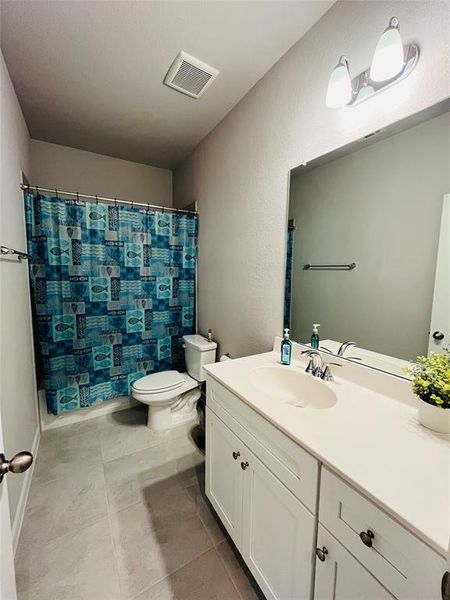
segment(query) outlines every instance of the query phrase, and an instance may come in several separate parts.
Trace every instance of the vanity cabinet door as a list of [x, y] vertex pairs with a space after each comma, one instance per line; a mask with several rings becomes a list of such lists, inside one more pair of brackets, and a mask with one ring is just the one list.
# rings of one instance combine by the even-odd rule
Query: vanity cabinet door
[[207, 407], [206, 412], [206, 494], [237, 547], [241, 548], [241, 538], [243, 479], [244, 471], [241, 466], [244, 459], [244, 446], [234, 433]]
[[314, 600], [394, 600], [394, 597], [319, 523], [317, 545], [316, 566]]
[[247, 449], [245, 454], [243, 523], [242, 554], [244, 559], [268, 600], [311, 600], [312, 585], [315, 543], [315, 518], [305, 507], [255, 455]]

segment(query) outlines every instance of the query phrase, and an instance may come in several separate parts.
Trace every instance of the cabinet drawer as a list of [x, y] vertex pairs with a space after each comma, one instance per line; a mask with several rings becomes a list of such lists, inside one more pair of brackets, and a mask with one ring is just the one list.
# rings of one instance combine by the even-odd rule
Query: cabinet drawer
[[[319, 521], [389, 590], [400, 600], [440, 600], [440, 583], [445, 567], [445, 560], [383, 511], [325, 468], [322, 468], [320, 495]], [[366, 543], [360, 538], [362, 533]]]
[[394, 596], [383, 587], [324, 527], [318, 525], [317, 548], [326, 552], [323, 561], [316, 557], [315, 587], [314, 600], [395, 600]]
[[317, 460], [244, 402], [209, 376], [207, 382], [207, 405], [246, 445], [312, 513], [316, 514], [317, 508], [319, 464]]

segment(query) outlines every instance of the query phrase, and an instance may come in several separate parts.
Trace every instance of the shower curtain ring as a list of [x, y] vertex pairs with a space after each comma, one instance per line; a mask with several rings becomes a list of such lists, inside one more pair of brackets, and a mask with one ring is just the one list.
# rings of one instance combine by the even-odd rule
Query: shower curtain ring
[[55, 189], [55, 195], [58, 200], [59, 198], [58, 191], [56, 187]]
[[76, 192], [76, 196], [78, 203], [79, 201], [79, 192]]
[[117, 200], [118, 199], [114, 198], [114, 205], [116, 209], [117, 207]]
[[96, 195], [95, 194], [96, 204], [98, 207], [98, 196]]

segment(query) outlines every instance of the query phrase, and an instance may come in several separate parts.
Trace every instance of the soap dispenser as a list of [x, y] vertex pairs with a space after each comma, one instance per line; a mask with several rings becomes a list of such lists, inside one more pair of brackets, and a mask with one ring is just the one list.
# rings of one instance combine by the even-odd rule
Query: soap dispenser
[[313, 332], [311, 336], [311, 347], [314, 349], [319, 349], [319, 341], [320, 341], [318, 328], [320, 327], [320, 324], [313, 324]]
[[291, 361], [292, 348], [292, 344], [289, 338], [289, 332], [290, 332], [289, 328], [284, 328], [284, 338], [281, 343], [281, 361], [280, 361], [282, 365], [290, 365]]

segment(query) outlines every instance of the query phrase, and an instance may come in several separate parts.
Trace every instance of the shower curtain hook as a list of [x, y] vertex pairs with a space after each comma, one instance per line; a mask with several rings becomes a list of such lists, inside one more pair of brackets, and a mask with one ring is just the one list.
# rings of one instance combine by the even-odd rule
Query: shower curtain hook
[[98, 196], [96, 195], [95, 194], [96, 204], [98, 207]]
[[56, 187], [55, 189], [55, 194], [57, 199], [59, 199], [58, 191]]
[[116, 209], [117, 207], [117, 200], [118, 199], [114, 198], [114, 205]]
[[134, 202], [132, 199], [131, 204], [131, 208], [134, 209]]
[[38, 186], [36, 186], [36, 199], [39, 199], [40, 195]]
[[79, 203], [79, 193], [77, 190], [76, 195], [77, 200]]

